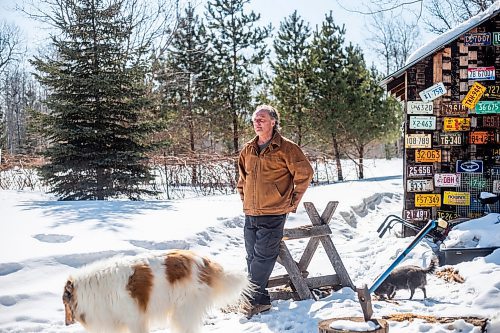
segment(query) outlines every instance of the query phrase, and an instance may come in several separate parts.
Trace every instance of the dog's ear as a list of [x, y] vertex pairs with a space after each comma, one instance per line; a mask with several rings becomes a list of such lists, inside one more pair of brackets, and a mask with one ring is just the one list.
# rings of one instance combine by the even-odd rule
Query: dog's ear
[[68, 280], [64, 288], [63, 296], [62, 298], [65, 309], [65, 323], [66, 325], [70, 325], [75, 323], [74, 308], [74, 294], [73, 296], [74, 286], [72, 280]]
[[73, 292], [74, 288], [73, 283], [70, 279], [66, 283], [64, 290], [63, 297], [63, 301], [69, 302], [73, 296]]

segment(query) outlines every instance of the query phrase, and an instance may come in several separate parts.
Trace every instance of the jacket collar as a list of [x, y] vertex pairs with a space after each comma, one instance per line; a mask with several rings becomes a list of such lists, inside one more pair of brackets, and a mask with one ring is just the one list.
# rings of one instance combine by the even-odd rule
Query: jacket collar
[[[273, 137], [272, 137], [268, 147], [272, 150], [275, 148], [280, 147], [282, 143], [282, 137], [278, 131], [274, 131]], [[248, 142], [255, 150], [257, 153], [258, 149], [258, 136], [255, 136], [252, 140]]]

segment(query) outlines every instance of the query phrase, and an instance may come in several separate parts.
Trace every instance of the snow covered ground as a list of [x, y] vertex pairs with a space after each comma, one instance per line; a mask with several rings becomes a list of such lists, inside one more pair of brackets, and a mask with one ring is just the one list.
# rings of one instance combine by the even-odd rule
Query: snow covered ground
[[[64, 312], [61, 296], [67, 276], [85, 264], [119, 254], [136, 254], [145, 251], [163, 251], [175, 248], [189, 249], [211, 257], [230, 269], [245, 269], [243, 238], [243, 215], [238, 195], [216, 196], [178, 200], [133, 202], [123, 201], [60, 202], [43, 193], [0, 190], [0, 332], [85, 332], [79, 324], [66, 327], [64, 323]], [[369, 287], [412, 240], [400, 238], [392, 233], [379, 238], [376, 229], [389, 214], [401, 215], [402, 206], [402, 160], [376, 160], [369, 161], [365, 171], [366, 179], [309, 188], [303, 200], [313, 202], [321, 214], [329, 201], [339, 201], [339, 206], [330, 224], [333, 232], [332, 239], [353, 282], [359, 287], [366, 283]], [[399, 291], [392, 302], [373, 300], [374, 318], [400, 313], [440, 316], [475, 316], [493, 319], [488, 324], [488, 333], [500, 333], [500, 248], [488, 256], [452, 266], [465, 279], [464, 283], [448, 282], [434, 275], [428, 276], [427, 297], [424, 301], [422, 292], [418, 289], [413, 300], [408, 300], [410, 291]], [[323, 299], [299, 301], [286, 300], [273, 302], [272, 310], [248, 320], [237, 314], [214, 311], [206, 320], [204, 332], [282, 332], [299, 333], [318, 332], [318, 321], [336, 317], [363, 316], [355, 291], [345, 288]], [[477, 227], [472, 223], [464, 223], [450, 234], [449, 244], [499, 245], [500, 226], [498, 214], [491, 214]], [[427, 332], [481, 332], [480, 328], [459, 320], [447, 324], [429, 323], [421, 319], [410, 321], [390, 321], [390, 332], [404, 333]], [[434, 253], [428, 241], [422, 241], [407, 257], [401, 265], [413, 264], [427, 267]], [[328, 258], [320, 245], [309, 267], [310, 277], [334, 273]], [[302, 206], [296, 213], [289, 216], [287, 227], [311, 224]], [[299, 258], [308, 240], [288, 241], [293, 256]], [[277, 264], [274, 274], [284, 274], [284, 269]]]

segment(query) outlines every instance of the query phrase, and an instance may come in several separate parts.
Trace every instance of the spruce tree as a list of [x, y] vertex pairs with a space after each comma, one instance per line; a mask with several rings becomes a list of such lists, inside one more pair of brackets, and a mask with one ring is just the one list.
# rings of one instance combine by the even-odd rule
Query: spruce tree
[[274, 50], [276, 54], [276, 60], [271, 62], [271, 65], [275, 75], [273, 81], [273, 93], [277, 101], [277, 106], [283, 116], [284, 129], [289, 132], [291, 137], [298, 145], [302, 145], [311, 127], [310, 122], [310, 98], [306, 81], [311, 74], [311, 70], [310, 63], [308, 58], [309, 48], [308, 40], [311, 35], [311, 29], [295, 10], [290, 16], [286, 18], [281, 22], [277, 37], [274, 41]]
[[355, 149], [357, 161], [359, 179], [364, 179], [363, 164], [366, 146], [370, 143], [376, 140], [386, 141], [394, 138], [400, 127], [401, 119], [401, 111], [399, 103], [390, 97], [386, 97], [384, 89], [377, 84], [382, 79], [374, 67], [370, 71], [366, 66], [362, 52], [359, 48], [351, 45], [346, 48], [346, 63], [344, 69], [344, 77], [349, 87], [356, 87], [345, 92], [347, 102], [350, 106], [346, 114], [344, 125], [348, 142]]
[[149, 112], [151, 104], [145, 84], [145, 65], [141, 60], [144, 49], [130, 49], [130, 37], [133, 29], [127, 17], [123, 12], [122, 1], [81, 0], [77, 1], [62, 1], [64, 8], [64, 16], [54, 8], [53, 22], [60, 33], [51, 37], [55, 55], [51, 57], [37, 57], [31, 62], [38, 71], [37, 79], [50, 90], [46, 103], [49, 110], [47, 135], [53, 143], [44, 154], [49, 158], [49, 163], [41, 168], [41, 175], [51, 186], [52, 191], [63, 200], [92, 200], [123, 196], [138, 200], [142, 194], [154, 194], [145, 186], [153, 179], [147, 164], [147, 154], [153, 147], [148, 137], [155, 128]]
[[329, 141], [332, 146], [333, 156], [336, 162], [337, 170], [337, 176], [339, 181], [343, 180], [342, 168], [340, 158], [341, 158], [340, 143], [343, 137], [344, 130], [342, 124], [344, 120], [348, 106], [344, 98], [345, 92], [348, 88], [342, 74], [345, 58], [343, 48], [345, 28], [335, 24], [332, 13], [330, 12], [322, 23], [320, 28], [317, 27], [313, 34], [313, 39], [311, 45], [311, 51], [310, 62], [313, 69], [313, 73], [308, 80], [310, 93], [315, 114], [316, 123], [316, 127], [325, 140]]
[[240, 148], [239, 143], [242, 123], [248, 115], [252, 108], [252, 94], [256, 78], [255, 71], [257, 65], [261, 65], [268, 52], [265, 42], [271, 31], [271, 26], [263, 27], [255, 26], [261, 17], [253, 12], [246, 13], [245, 6], [250, 0], [212, 0], [208, 2], [207, 11], [208, 26], [211, 33], [211, 42], [213, 50], [210, 72], [211, 76], [211, 98], [213, 105], [210, 116], [214, 123], [219, 125], [224, 134], [223, 139], [230, 153], [238, 154]]

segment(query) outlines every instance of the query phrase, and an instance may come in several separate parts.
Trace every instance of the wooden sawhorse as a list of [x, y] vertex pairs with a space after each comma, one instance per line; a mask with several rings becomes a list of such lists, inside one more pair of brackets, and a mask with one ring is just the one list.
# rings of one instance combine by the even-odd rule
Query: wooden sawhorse
[[[282, 299], [288, 299], [301, 300], [315, 298], [311, 290], [317, 288], [330, 286], [336, 288], [349, 287], [354, 290], [356, 290], [330, 237], [332, 233], [328, 225], [338, 205], [338, 201], [330, 201], [320, 217], [313, 203], [304, 201], [304, 205], [312, 224], [290, 229], [285, 229], [283, 238], [280, 245], [280, 252], [277, 260], [286, 270], [288, 274], [272, 277], [268, 280], [268, 288], [289, 285], [292, 287], [292, 291], [281, 290], [279, 291], [270, 291], [271, 300]], [[325, 250], [336, 274], [314, 277], [307, 277], [308, 274], [307, 269], [320, 242]], [[294, 260], [285, 242], [285, 241], [299, 238], [309, 238], [308, 243], [298, 263]]]

